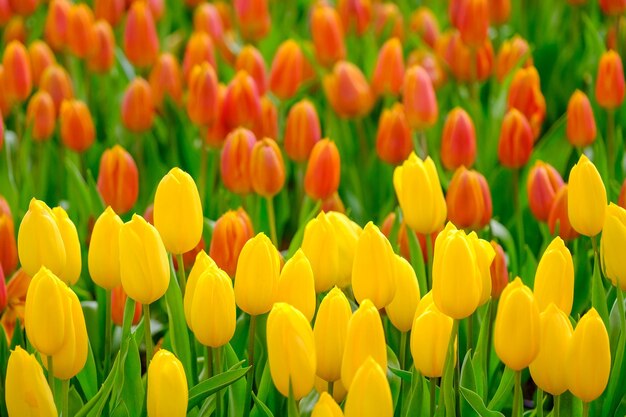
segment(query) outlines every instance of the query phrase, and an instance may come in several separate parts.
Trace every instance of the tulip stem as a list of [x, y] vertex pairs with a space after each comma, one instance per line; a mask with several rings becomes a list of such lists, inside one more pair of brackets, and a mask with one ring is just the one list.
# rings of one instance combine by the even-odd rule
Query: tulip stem
[[553, 399], [554, 402], [553, 407], [553, 417], [559, 417], [560, 415], [560, 402], [561, 396], [559, 395], [555, 395]]
[[153, 351], [151, 330], [150, 323], [150, 308], [149, 304], [143, 304], [144, 326], [144, 332], [146, 348], [146, 372], [148, 370], [152, 356]]
[[607, 150], [608, 156], [607, 158], [609, 170], [609, 190], [611, 187], [611, 183], [615, 175], [615, 132], [615, 111], [611, 109], [607, 111]]
[[48, 355], [47, 358], [48, 377], [48, 381], [53, 397], [56, 398], [54, 379], [54, 375], [53, 360], [52, 356]]
[[267, 197], [267, 207], [269, 222], [270, 230], [270, 234], [272, 242], [278, 250], [278, 244], [276, 228], [275, 212], [274, 208], [273, 199], [272, 197]]
[[183, 256], [182, 254], [178, 254], [176, 255], [177, 259], [178, 271], [177, 270], [179, 277], [179, 285], [181, 289], [181, 293], [184, 297], [185, 293], [186, 283], [186, 272], [185, 272]]
[[458, 332], [459, 320], [453, 318], [453, 326], [450, 335], [444, 367], [444, 371], [442, 379], [442, 395], [444, 399], [445, 411], [446, 411], [445, 415], [448, 417], [456, 416], [456, 404], [454, 384], [455, 374], [455, 363], [457, 362], [455, 359], [455, 344]]
[[328, 384], [328, 393], [332, 398], [334, 395], [334, 381], [329, 381]]
[[543, 417], [543, 390], [540, 388], [537, 389], [536, 416], [539, 417]]
[[515, 417], [520, 417], [520, 409], [522, 400], [521, 381], [521, 371], [515, 371], [515, 379], [514, 394], [512, 416]]
[[105, 337], [104, 356], [103, 367], [105, 376], [109, 371], [111, 351], [112, 327], [112, 293], [110, 289], [107, 289], [105, 293], [106, 302], [105, 307]]
[[244, 412], [243, 417], [249, 417], [251, 409], [251, 395], [253, 386], [254, 372], [254, 350], [256, 327], [256, 316], [250, 315], [249, 331], [248, 348], [248, 365], [250, 366], [249, 373], [247, 380], [246, 393], [244, 405]]
[[583, 404], [582, 417], [588, 417], [589, 413], [589, 402], [583, 402]]
[[406, 353], [407, 337], [407, 332], [401, 332], [400, 344], [399, 361], [400, 367], [403, 371], [405, 368]]
[[426, 267], [427, 275], [427, 287], [428, 285], [427, 292], [432, 288], [432, 274], [433, 254], [433, 250], [431, 237], [430, 233], [425, 236], [426, 243], [427, 259], [428, 263]]
[[[214, 366], [214, 374], [217, 375], [221, 374], [222, 370], [221, 357], [221, 347], [215, 348], [208, 348], [214, 351], [213, 355], [215, 363]], [[216, 417], [221, 417], [222, 413], [222, 392], [221, 390], [216, 393]]]
[[214, 374], [213, 361], [213, 349], [209, 346], [207, 346], [206, 353], [206, 361], [207, 379], [211, 378]]
[[516, 222], [518, 238], [519, 249], [518, 262], [518, 274], [520, 273], [523, 266], [523, 257], [525, 245], [523, 218], [519, 196], [519, 184], [520, 170], [516, 168], [513, 172], [513, 184], [514, 202]]
[[[200, 158], [200, 170], [198, 182], [199, 194], [201, 205], [204, 212], [205, 210], [206, 182], [207, 170], [208, 153], [208, 149], [204, 142], [204, 136], [203, 136], [201, 140], [200, 151], [201, 153]], [[201, 135], [204, 135], [202, 132]]]
[[66, 380], [62, 380], [62, 412], [61, 417], [65, 417], [69, 416], [69, 379], [64, 379]]
[[437, 378], [435, 377], [431, 377], [430, 380], [430, 400], [429, 417], [433, 417], [435, 413], [436, 393]]

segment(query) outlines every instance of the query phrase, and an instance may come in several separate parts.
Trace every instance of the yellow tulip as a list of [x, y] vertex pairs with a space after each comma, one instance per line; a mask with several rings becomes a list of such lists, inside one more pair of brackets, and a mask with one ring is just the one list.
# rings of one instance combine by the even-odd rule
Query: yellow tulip
[[356, 248], [352, 273], [352, 286], [355, 298], [360, 303], [367, 298], [379, 309], [386, 307], [394, 298], [396, 290], [393, 249], [387, 239], [373, 223], [369, 222], [359, 237]]
[[170, 352], [164, 349], [160, 349], [151, 360], [148, 371], [147, 384], [147, 409], [148, 417], [183, 417], [187, 415], [188, 395], [188, 389], [187, 382], [183, 366], [176, 356]]
[[569, 220], [573, 228], [579, 233], [591, 237], [596, 236], [602, 229], [604, 223], [605, 211], [607, 200], [606, 190], [601, 177], [594, 164], [583, 154], [576, 165], [571, 169], [569, 178], [568, 191], [568, 214]]
[[567, 361], [567, 357], [573, 332], [572, 326], [566, 314], [552, 302], [540, 315], [540, 329], [541, 333], [539, 351], [538, 355], [530, 365], [530, 372], [534, 382], [542, 389], [552, 395], [559, 395], [567, 390], [567, 385], [566, 370], [569, 365]]
[[339, 288], [335, 287], [326, 295], [320, 304], [316, 318], [314, 329], [317, 357], [317, 375], [326, 381], [332, 382], [337, 381], [341, 378], [341, 370], [348, 325], [352, 314], [349, 302], [347, 298]]
[[452, 223], [448, 223], [444, 230], [438, 234], [435, 244], [432, 275], [432, 293], [434, 302], [441, 312], [455, 319], [462, 319], [471, 315], [480, 304], [483, 296], [483, 279], [479, 265], [479, 256], [477, 256], [475, 243], [467, 236], [463, 230], [457, 230]]
[[271, 309], [276, 297], [280, 270], [280, 264], [279, 253], [265, 234], [259, 233], [253, 238], [247, 241], [240, 254], [237, 266], [234, 288], [236, 302], [240, 309], [251, 315], [258, 315], [266, 313]]
[[34, 356], [29, 354], [18, 345], [9, 357], [6, 372], [5, 393], [6, 405], [9, 416], [22, 416], [55, 417], [58, 415], [53, 397], [41, 367]]
[[22, 267], [27, 274], [32, 277], [44, 266], [57, 275], [61, 274], [64, 271], [66, 262], [66, 252], [61, 233], [50, 208], [42, 201], [33, 198], [30, 202], [29, 209], [23, 218], [18, 231], [18, 254]]
[[496, 255], [495, 250], [488, 240], [479, 239], [475, 232], [471, 232], [468, 236], [469, 241], [473, 244], [476, 256], [477, 264], [481, 279], [482, 290], [479, 305], [482, 305], [490, 299], [492, 289], [491, 266]]
[[528, 366], [537, 357], [539, 350], [541, 333], [540, 326], [540, 313], [531, 290], [522, 283], [521, 279], [518, 277], [506, 286], [502, 294], [499, 303], [495, 321], [494, 338], [495, 351], [504, 364], [515, 371], [519, 371]]
[[448, 347], [453, 327], [453, 319], [440, 312], [432, 301], [431, 293], [429, 292], [420, 302], [413, 322], [410, 345], [415, 367], [425, 376], [432, 378], [442, 376]]
[[626, 290], [626, 264], [623, 257], [623, 248], [626, 247], [626, 210], [612, 203], [607, 207], [600, 248], [600, 251], [603, 269], [606, 277], [610, 279], [615, 286], [619, 281], [619, 286], [623, 291]]
[[386, 306], [385, 310], [390, 320], [395, 327], [402, 332], [407, 332], [411, 329], [416, 310], [420, 300], [420, 291], [415, 272], [409, 262], [400, 256], [394, 254], [394, 271], [396, 279], [396, 293], [391, 303]]
[[567, 373], [568, 388], [571, 393], [585, 402], [593, 401], [601, 395], [605, 389], [608, 382], [611, 365], [611, 353], [607, 331], [605, 325], [595, 309], [591, 308], [579, 321], [574, 331], [566, 361], [567, 365], [566, 369]]
[[352, 382], [357, 371], [366, 360], [370, 356], [376, 360], [382, 369], [387, 369], [387, 349], [384, 332], [381, 319], [378, 310], [370, 300], [365, 299], [349, 320], [344, 348], [341, 371], [341, 379], [344, 386], [350, 392]]
[[323, 392], [320, 396], [317, 402], [312, 411], [311, 417], [343, 417], [343, 413], [340, 407], [335, 401], [327, 392]]
[[191, 298], [190, 327], [196, 337], [203, 345], [215, 348], [222, 346], [229, 342], [234, 334], [236, 326], [236, 306], [232, 280], [224, 271], [216, 267], [208, 269], [198, 277], [192, 291], [188, 288], [184, 296], [186, 301]]
[[334, 229], [339, 252], [338, 259], [337, 284], [340, 288], [347, 288], [351, 283], [351, 277], [357, 243], [359, 237], [362, 232], [362, 228], [357, 224], [348, 218], [345, 214], [332, 211], [326, 214]]
[[[337, 403], [341, 403], [345, 398], [347, 394], [347, 391], [341, 382], [341, 380], [338, 380], [333, 383], [333, 393], [332, 397]], [[315, 388], [317, 392], [321, 394], [321, 393], [328, 392], [328, 388], [330, 383], [319, 377], [315, 377]]]
[[267, 352], [271, 375], [275, 386], [285, 397], [289, 396], [291, 386], [294, 398], [298, 400], [307, 395], [314, 388], [316, 365], [316, 353], [313, 332], [307, 319], [300, 311], [286, 303], [275, 303], [269, 315], [267, 322]]
[[[187, 281], [185, 294], [189, 293], [194, 295], [195, 291], [195, 287], [199, 277], [210, 269], [218, 268], [213, 259], [203, 250], [196, 255], [195, 261], [190, 271]], [[193, 300], [193, 296], [188, 297], [184, 295], [183, 303], [184, 311], [187, 324], [190, 328], [192, 327], [191, 316], [191, 309]]]
[[447, 215], [447, 208], [434, 162], [428, 156], [424, 162], [412, 152], [408, 159], [401, 165], [395, 168], [393, 176], [393, 182], [396, 194], [403, 213], [404, 219], [409, 227], [419, 233], [427, 235], [437, 231], [443, 224]]
[[349, 390], [345, 405], [345, 417], [389, 417], [393, 416], [393, 406], [391, 392], [385, 373], [386, 368], [382, 368], [378, 362], [370, 356], [365, 360], [356, 373], [351, 387]]
[[311, 322], [315, 313], [316, 303], [315, 283], [312, 269], [309, 261], [300, 248], [293, 257], [284, 265], [279, 278], [277, 294], [277, 302], [285, 302], [296, 308], [303, 313], [309, 322]]
[[536, 270], [534, 286], [534, 296], [540, 311], [544, 311], [552, 302], [568, 316], [571, 312], [574, 294], [574, 267], [572, 257], [569, 251], [560, 237], [556, 237], [550, 244], [542, 256]]
[[315, 280], [315, 289], [318, 294], [327, 291], [336, 284], [338, 275], [339, 255], [337, 241], [334, 228], [328, 217], [324, 212], [320, 212], [318, 216], [310, 220], [306, 225], [301, 247], [308, 260], [310, 261]]
[[120, 273], [119, 250], [119, 233], [123, 223], [119, 216], [115, 213], [111, 207], [108, 207], [99, 217], [95, 223], [92, 231], [88, 254], [88, 265], [91, 278], [99, 286], [108, 290], [111, 290], [121, 284]]
[[161, 180], [156, 191], [154, 205], [154, 225], [159, 232], [168, 251], [173, 254], [181, 254], [187, 252], [196, 247], [202, 236], [203, 222], [203, 212], [197, 187], [190, 175], [178, 168], [173, 168]]
[[161, 298], [168, 289], [170, 278], [170, 268], [166, 251], [160, 236], [156, 229], [142, 217], [135, 214], [130, 221], [120, 227], [119, 238], [120, 264], [120, 274], [122, 286], [129, 297], [142, 304], [149, 304]]
[[52, 212], [62, 238], [66, 254], [66, 261], [65, 266], [59, 276], [60, 279], [69, 285], [75, 284], [78, 280], [80, 276], [82, 265], [81, 252], [80, 243], [75, 225], [69, 218], [65, 210], [61, 207], [55, 207]]

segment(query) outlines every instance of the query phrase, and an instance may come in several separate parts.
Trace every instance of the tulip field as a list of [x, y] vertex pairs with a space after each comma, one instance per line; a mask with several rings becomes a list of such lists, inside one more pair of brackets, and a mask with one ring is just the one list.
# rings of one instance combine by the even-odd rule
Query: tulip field
[[626, 198], [625, 106], [626, 0], [0, 0], [0, 417], [341, 417], [625, 417], [626, 413]]

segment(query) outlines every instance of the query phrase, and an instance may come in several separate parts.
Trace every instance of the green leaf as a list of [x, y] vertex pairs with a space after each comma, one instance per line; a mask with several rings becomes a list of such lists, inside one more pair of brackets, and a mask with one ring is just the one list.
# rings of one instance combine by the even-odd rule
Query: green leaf
[[504, 248], [509, 259], [509, 270], [515, 271], [519, 271], [517, 253], [515, 241], [507, 228], [496, 220], [492, 219], [490, 223], [490, 227], [494, 236], [503, 244]]
[[420, 295], [423, 297], [428, 291], [428, 286], [426, 280], [426, 267], [423, 259], [421, 247], [417, 238], [416, 234], [411, 230], [407, 228], [407, 233], [411, 260], [411, 264], [416, 273], [418, 281], [420, 291]]
[[464, 398], [478, 414], [481, 417], [504, 417], [504, 415], [497, 411], [492, 411], [487, 408], [484, 404], [482, 398], [475, 392], [462, 386], [461, 385], [460, 392]]
[[388, 367], [391, 372], [392, 373], [397, 376], [404, 381], [410, 383], [412, 380], [412, 376], [411, 372], [403, 370], [390, 366]]
[[500, 383], [492, 399], [490, 400], [487, 408], [490, 410], [499, 411], [507, 404], [508, 396], [511, 395], [512, 390], [514, 383], [515, 372], [510, 369], [511, 368], [506, 367], [504, 371], [500, 380]]
[[120, 358], [119, 353], [113, 364], [111, 371], [95, 396], [90, 399], [80, 410], [74, 417], [84, 417], [88, 416], [99, 415], [98, 410], [102, 409], [106, 403], [112, 390], [114, 382], [116, 378], [119, 366]]
[[258, 399], [254, 392], [252, 392], [252, 397], [257, 407], [258, 413], [256, 414], [260, 417], [274, 417], [273, 413], [270, 410], [262, 401]]
[[412, 375], [413, 379], [408, 406], [405, 416], [423, 416], [428, 415], [430, 405], [429, 400], [430, 391], [429, 390], [429, 381], [424, 377], [413, 367]]
[[594, 268], [592, 278], [592, 293], [591, 297], [592, 301], [592, 305], [597, 311], [599, 315], [602, 319], [607, 329], [609, 326], [609, 315], [607, 303], [605, 290], [602, 281], [598, 256], [594, 256]]
[[209, 396], [227, 387], [242, 378], [247, 374], [250, 367], [246, 367], [247, 368], [232, 369], [201, 382], [192, 388], [189, 392], [188, 412], [189, 411], [201, 403]]
[[90, 341], [88, 339], [88, 354], [85, 366], [83, 368], [76, 376], [79, 383], [81, 389], [84, 394], [86, 399], [91, 399], [96, 395], [97, 391], [97, 372], [93, 352]]
[[118, 399], [118, 404], [124, 403], [130, 415], [137, 416], [141, 414], [143, 407], [145, 393], [141, 375], [141, 365], [138, 346], [134, 337], [128, 337], [124, 343], [120, 353], [122, 354], [121, 367], [121, 372], [117, 372], [120, 377], [120, 381], [116, 383], [114, 398]]

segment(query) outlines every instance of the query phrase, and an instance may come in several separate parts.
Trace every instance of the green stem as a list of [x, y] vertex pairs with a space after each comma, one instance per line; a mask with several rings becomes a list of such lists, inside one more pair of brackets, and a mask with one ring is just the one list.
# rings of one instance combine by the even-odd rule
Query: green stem
[[429, 416], [432, 417], [434, 416], [435, 412], [436, 392], [437, 378], [431, 376], [430, 381], [430, 401]]
[[48, 379], [48, 383], [50, 387], [53, 396], [56, 400], [55, 386], [54, 381], [54, 373], [53, 360], [52, 356], [48, 355], [47, 358]]
[[213, 361], [213, 349], [209, 346], [208, 345], [206, 351], [207, 355], [206, 357], [207, 375], [207, 379], [208, 379], [214, 376]]
[[[459, 324], [459, 320], [454, 319], [447, 350], [446, 358], [444, 368], [444, 372], [442, 380], [442, 385], [445, 409], [447, 417], [451, 417], [456, 416], [456, 402], [454, 386], [455, 373], [454, 369], [455, 365], [455, 342], [457, 337]], [[450, 395], [448, 395], [449, 390], [452, 390], [452, 401], [450, 401]]]
[[406, 365], [405, 361], [406, 359], [407, 334], [407, 332], [401, 332], [400, 345], [399, 360], [401, 369], [404, 370]]
[[332, 398], [334, 395], [334, 381], [329, 381], [328, 384], [328, 393]]
[[184, 265], [183, 254], [178, 254], [176, 255], [177, 259], [179, 283], [182, 295], [184, 298], [186, 286], [186, 274]]
[[152, 358], [153, 350], [153, 345], [151, 332], [150, 321], [150, 304], [143, 304], [144, 326], [144, 331], [146, 350], [146, 372], [149, 368], [150, 362]]
[[516, 222], [518, 241], [519, 246], [518, 247], [519, 252], [518, 259], [518, 269], [520, 269], [516, 272], [520, 275], [522, 267], [524, 263], [523, 260], [525, 244], [523, 218], [520, 201], [519, 194], [520, 193], [519, 186], [519, 182], [520, 172], [518, 168], [513, 171], [513, 184], [514, 202]]
[[467, 338], [468, 350], [473, 349], [474, 328], [474, 322], [473, 317], [474, 319], [473, 314], [467, 318], [468, 326], [468, 333]]
[[589, 407], [590, 403], [588, 402], [583, 402], [583, 406], [582, 417], [588, 417], [589, 413]]
[[539, 389], [538, 387], [537, 392], [536, 414], [537, 417], [543, 417], [543, 391], [540, 387]]
[[[486, 358], [484, 366], [485, 368], [484, 376], [485, 380], [485, 387], [489, 387], [489, 382], [490, 364], [492, 347], [493, 337], [493, 326], [497, 310], [498, 299], [492, 299], [489, 304], [488, 311], [488, 341], [486, 349]], [[489, 392], [488, 393], [489, 389], [485, 389], [484, 396], [484, 400], [487, 401]]]
[[268, 196], [267, 201], [267, 206], [269, 221], [270, 230], [270, 234], [272, 242], [278, 250], [278, 244], [276, 228], [275, 211], [274, 209], [273, 198]]
[[[213, 348], [214, 354], [213, 352], [214, 362], [215, 360], [214, 368], [214, 372], [216, 376], [222, 373], [221, 347], [216, 347], [218, 348]], [[216, 417], [221, 417], [222, 413], [222, 394], [221, 390], [216, 393]]]
[[249, 417], [251, 409], [251, 396], [253, 384], [254, 376], [254, 348], [256, 328], [256, 316], [252, 315], [250, 317], [249, 329], [248, 346], [248, 364], [250, 367], [249, 374], [247, 378], [246, 390], [246, 394], [244, 404], [244, 412], [243, 417]]
[[428, 285], [427, 291], [430, 291], [432, 288], [432, 277], [433, 255], [433, 250], [431, 237], [428, 233], [425, 237], [426, 242], [427, 256], [427, 261], [428, 263], [426, 267], [427, 273], [427, 287]]
[[609, 169], [609, 179], [611, 182], [614, 177], [615, 179], [615, 110], [611, 109], [607, 111], [607, 149], [608, 157], [607, 157]]
[[512, 417], [521, 417], [520, 411], [520, 407], [522, 407], [522, 403], [523, 399], [522, 400], [521, 379], [521, 371], [516, 371], [515, 374], [514, 398], [513, 401], [513, 410]]
[[423, 158], [425, 159], [428, 155], [428, 143], [426, 135], [424, 130], [420, 130], [418, 134], [421, 147], [423, 154]]
[[[404, 381], [400, 379], [400, 390], [401, 394], [398, 400], [398, 408], [402, 411], [400, 415], [404, 415], [404, 410], [408, 402], [408, 391], [410, 388], [410, 384], [408, 384]], [[407, 340], [408, 332], [401, 332], [400, 340], [399, 355], [399, 359], [400, 369], [404, 370], [406, 366], [406, 358]]]
[[107, 289], [105, 293], [106, 302], [105, 307], [105, 335], [104, 358], [103, 363], [104, 375], [108, 374], [110, 365], [111, 350], [112, 336], [112, 297], [111, 290]]
[[69, 415], [69, 387], [70, 383], [69, 379], [64, 379], [66, 380], [62, 380], [62, 417], [68, 417]]
[[559, 417], [560, 415], [560, 401], [561, 397], [560, 395], [556, 395], [553, 399], [554, 403], [553, 408], [553, 417]]
[[198, 182], [199, 194], [201, 204], [204, 210], [205, 208], [206, 184], [207, 169], [208, 153], [208, 147], [204, 143], [204, 136], [201, 141], [200, 150], [200, 170]]

